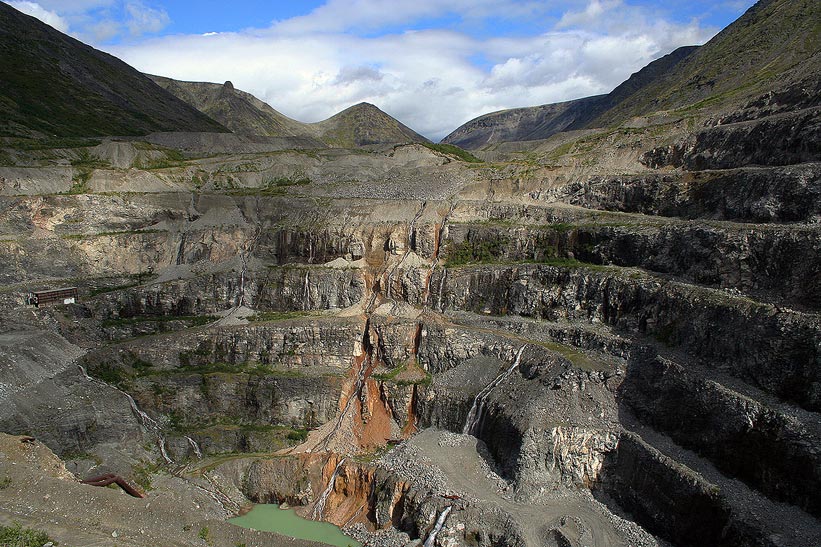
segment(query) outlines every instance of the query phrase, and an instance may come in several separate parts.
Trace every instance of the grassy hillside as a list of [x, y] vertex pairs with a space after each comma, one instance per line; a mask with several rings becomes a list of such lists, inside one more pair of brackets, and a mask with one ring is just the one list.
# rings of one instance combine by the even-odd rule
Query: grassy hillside
[[293, 136], [314, 136], [307, 125], [287, 117], [247, 92], [235, 89], [230, 81], [223, 84], [200, 82], [186, 82], [158, 76], [148, 75], [152, 80], [165, 89], [220, 123], [235, 133], [246, 135], [254, 135], [278, 137]]
[[343, 147], [351, 147], [375, 144], [382, 144], [416, 142], [429, 142], [425, 138], [370, 103], [360, 103], [345, 110], [326, 120], [310, 125], [318, 131], [318, 138], [330, 146]]
[[[607, 95], [550, 105], [504, 111], [481, 116], [454, 131], [444, 141], [473, 149], [493, 143], [545, 139], [556, 133], [570, 130], [615, 127], [636, 117], [645, 116], [661, 111], [677, 111], [682, 115], [705, 118], [721, 113], [726, 114], [767, 93], [791, 90], [787, 95], [798, 97], [797, 88], [811, 90], [819, 87], [821, 80], [821, 3], [816, 0], [761, 0], [741, 17], [703, 46], [681, 48], [651, 63]], [[820, 102], [802, 98], [794, 108], [811, 106]]]
[[602, 113], [616, 107], [626, 99], [654, 83], [695, 52], [698, 47], [683, 47], [651, 63], [635, 74], [608, 94], [560, 103], [531, 107], [512, 109], [484, 115], [468, 122], [447, 136], [443, 141], [471, 149], [501, 142], [521, 141], [545, 139], [559, 132], [585, 128]]
[[740, 18], [670, 71], [649, 85], [627, 97], [587, 124], [591, 127], [613, 126], [633, 117], [661, 110], [710, 108], [715, 109], [726, 109], [760, 94], [784, 88], [790, 84], [809, 79], [817, 79], [821, 73], [821, 4], [816, 0], [761, 0]]
[[280, 137], [285, 136], [297, 136], [317, 139], [330, 146], [351, 148], [365, 145], [416, 142], [429, 142], [425, 138], [373, 105], [366, 103], [355, 105], [323, 121], [315, 123], [303, 123], [289, 118], [249, 93], [234, 88], [230, 81], [223, 84], [196, 82], [184, 82], [158, 76], [149, 76], [159, 85], [238, 134]]
[[221, 125], [169, 93], [125, 63], [63, 34], [34, 18], [21, 13], [4, 3], [0, 3], [0, 136], [61, 136], [141, 135], [156, 131], [227, 131]]

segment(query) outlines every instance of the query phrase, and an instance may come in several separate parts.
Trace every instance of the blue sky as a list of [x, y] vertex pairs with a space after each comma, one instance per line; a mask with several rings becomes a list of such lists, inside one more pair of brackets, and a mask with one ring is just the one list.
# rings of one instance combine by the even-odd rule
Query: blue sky
[[373, 103], [430, 138], [439, 139], [465, 121], [489, 111], [568, 100], [609, 91], [647, 63], [683, 45], [702, 44], [752, 6], [753, 0], [690, 0], [686, 2], [647, 0], [429, 0], [397, 1], [381, 0], [237, 1], [199, 0], [18, 0], [6, 2], [83, 41], [116, 55], [142, 71], [192, 81], [233, 82], [236, 87], [253, 93], [283, 113], [301, 121], [318, 121], [362, 100]]

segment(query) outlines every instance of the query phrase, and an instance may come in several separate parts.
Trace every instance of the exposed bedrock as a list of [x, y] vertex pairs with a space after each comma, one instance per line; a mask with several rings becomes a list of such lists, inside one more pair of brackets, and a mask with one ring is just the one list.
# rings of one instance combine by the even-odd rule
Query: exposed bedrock
[[507, 514], [467, 500], [449, 500], [442, 497], [443, 493], [402, 478], [385, 466], [362, 463], [348, 459], [340, 463], [340, 456], [322, 454], [304, 455], [243, 462], [227, 465], [240, 468], [233, 473], [242, 476], [242, 492], [253, 501], [263, 503], [286, 503], [298, 507], [299, 512], [310, 515], [317, 511], [317, 502], [330, 483], [332, 473], [337, 472], [322, 509], [323, 518], [340, 526], [359, 524], [372, 531], [384, 530], [393, 527], [408, 534], [412, 538], [425, 539], [433, 529], [437, 519], [445, 507], [452, 506], [453, 510], [448, 520], [448, 544], [488, 547], [525, 546], [520, 532]]
[[244, 303], [259, 310], [278, 310], [289, 311], [338, 309], [350, 306], [362, 298], [365, 288], [365, 283], [361, 269], [339, 269], [303, 266], [295, 266], [243, 272], [240, 267], [232, 271], [136, 287], [130, 290], [101, 295], [93, 305], [96, 315], [99, 319], [151, 315], [186, 316], [221, 312]]
[[336, 416], [343, 377], [350, 367], [355, 349], [362, 336], [361, 320], [326, 320], [319, 324], [302, 320], [223, 327], [193, 329], [185, 332], [138, 339], [89, 353], [82, 359], [91, 374], [121, 385], [132, 394], [143, 410], [164, 421], [171, 432], [186, 432], [202, 443], [205, 451], [248, 450], [256, 441], [247, 440], [273, 426], [307, 429], [319, 426]]
[[723, 505], [716, 488], [696, 473], [689, 470], [645, 444], [640, 437], [626, 434], [619, 438], [618, 449], [609, 453], [604, 463], [596, 492], [605, 494], [614, 500], [652, 533], [674, 540], [675, 545], [688, 546], [713, 545], [759, 545], [759, 543], [723, 542], [723, 532], [729, 519], [729, 509]]
[[821, 163], [805, 163], [780, 167], [748, 167], [724, 170], [661, 174], [654, 173], [629, 176], [596, 176], [580, 181], [573, 181], [549, 192], [549, 197], [588, 208], [678, 217], [735, 220], [747, 222], [811, 222], [821, 214]]
[[648, 223], [622, 226], [561, 224], [554, 227], [499, 227], [459, 224], [449, 227], [449, 236], [458, 252], [469, 254], [473, 260], [490, 259], [504, 262], [539, 261], [571, 257], [584, 262], [641, 268], [674, 276], [692, 283], [770, 295], [802, 307], [821, 308], [821, 231], [811, 227], [754, 227], [697, 225], [688, 223], [660, 224]]
[[694, 134], [684, 142], [662, 149], [654, 149], [644, 156], [643, 161], [654, 168], [669, 165], [690, 170], [723, 169], [752, 165], [785, 165], [816, 161], [821, 157], [821, 109], [816, 107], [796, 112], [775, 115], [757, 120], [717, 125]]
[[90, 277], [137, 274], [177, 267], [178, 272], [238, 268], [240, 259], [270, 266], [295, 263], [320, 264], [339, 259], [354, 261], [365, 258], [373, 265], [387, 256], [410, 250], [427, 260], [435, 253], [442, 218], [449, 210], [440, 203], [418, 202], [407, 208], [377, 202], [368, 207], [353, 202], [331, 207], [318, 205], [314, 200], [290, 200], [286, 204], [276, 197], [246, 198], [209, 194], [181, 194], [148, 196], [57, 196], [22, 198], [3, 198], [0, 202], [0, 246], [4, 279], [18, 281], [55, 277]]
[[22, 435], [35, 435], [57, 453], [63, 455], [83, 453], [101, 445], [113, 447], [143, 440], [140, 427], [129, 406], [126, 396], [112, 387], [86, 378], [76, 363], [83, 351], [41, 324], [33, 325], [28, 321], [10, 324], [4, 321], [0, 328], [0, 425], [4, 431]]
[[657, 357], [637, 360], [630, 366], [620, 390], [621, 399], [640, 420], [667, 434], [680, 445], [691, 449], [708, 458], [728, 476], [738, 477], [772, 498], [794, 504], [815, 515], [821, 515], [821, 506], [817, 494], [821, 485], [821, 457], [817, 448], [821, 443], [821, 431], [813, 415], [769, 405], [757, 398], [739, 393], [679, 364]]
[[765, 391], [815, 410], [821, 408], [821, 384], [819, 354], [821, 328], [817, 317], [796, 312], [780, 312], [777, 308], [714, 290], [643, 276], [584, 268], [561, 268], [537, 265], [516, 266], [478, 266], [447, 269], [446, 274], [435, 272], [431, 285], [435, 293], [444, 281], [442, 308], [473, 311], [493, 315], [515, 314], [538, 319], [556, 320], [562, 319], [610, 325], [618, 331], [635, 335], [649, 335], [665, 345], [684, 349], [705, 366], [726, 371]]
[[595, 479], [604, 453], [614, 447], [617, 414], [614, 393], [621, 376], [617, 365], [603, 365], [603, 370], [580, 370], [567, 359], [537, 343], [508, 339], [485, 333], [445, 329], [440, 343], [433, 348], [436, 338], [428, 333], [420, 354], [422, 364], [436, 371], [433, 384], [420, 390], [419, 403], [420, 424], [461, 432], [466, 430], [485, 442], [504, 474], [515, 481], [522, 491], [536, 491], [543, 486], [563, 483], [588, 484]]

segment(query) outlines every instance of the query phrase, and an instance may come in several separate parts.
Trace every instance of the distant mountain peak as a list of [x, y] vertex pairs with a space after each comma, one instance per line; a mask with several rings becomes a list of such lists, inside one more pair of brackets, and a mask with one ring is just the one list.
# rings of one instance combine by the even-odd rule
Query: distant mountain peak
[[313, 138], [333, 147], [354, 147], [373, 144], [386, 144], [428, 141], [423, 137], [371, 103], [363, 102], [353, 105], [324, 121], [309, 124], [294, 120], [280, 113], [266, 103], [246, 92], [235, 89], [231, 81], [221, 84], [202, 82], [184, 82], [158, 76], [149, 76], [159, 85], [224, 125], [237, 134], [280, 137], [291, 136]]

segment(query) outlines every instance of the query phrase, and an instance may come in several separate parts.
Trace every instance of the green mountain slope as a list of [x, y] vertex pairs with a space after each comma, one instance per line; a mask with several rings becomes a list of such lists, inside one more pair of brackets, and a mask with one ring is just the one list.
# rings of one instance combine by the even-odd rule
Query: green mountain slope
[[545, 139], [559, 132], [586, 128], [597, 116], [617, 106], [625, 100], [653, 83], [695, 52], [698, 47], [683, 47], [654, 61], [633, 75], [610, 93], [566, 102], [507, 110], [484, 115], [468, 122], [447, 136], [442, 142], [455, 144], [464, 148], [477, 148], [485, 145], [503, 142], [535, 140]]
[[289, 118], [249, 93], [237, 89], [229, 82], [222, 84], [199, 82], [186, 82], [158, 76], [149, 76], [159, 85], [238, 134], [279, 137], [292, 136], [317, 139], [332, 147], [356, 147], [365, 145], [416, 142], [428, 142], [428, 140], [375, 106], [367, 103], [356, 104], [324, 121], [313, 123], [303, 123]]
[[221, 125], [164, 90], [129, 65], [63, 34], [34, 18], [23, 14], [4, 3], [0, 3], [0, 136], [74, 136], [139, 135], [157, 131], [227, 131]]
[[411, 142], [428, 142], [428, 140], [372, 104], [366, 103], [359, 103], [337, 114], [326, 120], [310, 125], [317, 132], [318, 138], [330, 146], [343, 147], [348, 147], [378, 144], [406, 143]]
[[[792, 97], [789, 108], [803, 108], [820, 104], [817, 94], [799, 92], [818, 88], [821, 81], [821, 4], [816, 0], [762, 0], [702, 47], [681, 48], [651, 63], [607, 95], [563, 103], [489, 114], [475, 119], [454, 131], [444, 141], [470, 148], [499, 142], [544, 139], [561, 131], [619, 126], [634, 118], [672, 111], [703, 119], [732, 112], [768, 93]], [[518, 111], [521, 127], [510, 126], [509, 113]]]
[[237, 134], [279, 137], [290, 136], [314, 136], [307, 125], [287, 117], [247, 92], [235, 89], [231, 83], [220, 84], [203, 82], [186, 82], [164, 77], [149, 75], [152, 80], [165, 89], [209, 116]]
[[816, 0], [761, 0], [737, 20], [669, 72], [612, 107], [589, 123], [590, 127], [614, 126], [633, 117], [658, 111], [684, 108], [718, 110], [730, 108], [761, 94], [807, 80], [817, 80], [821, 71], [821, 4]]

